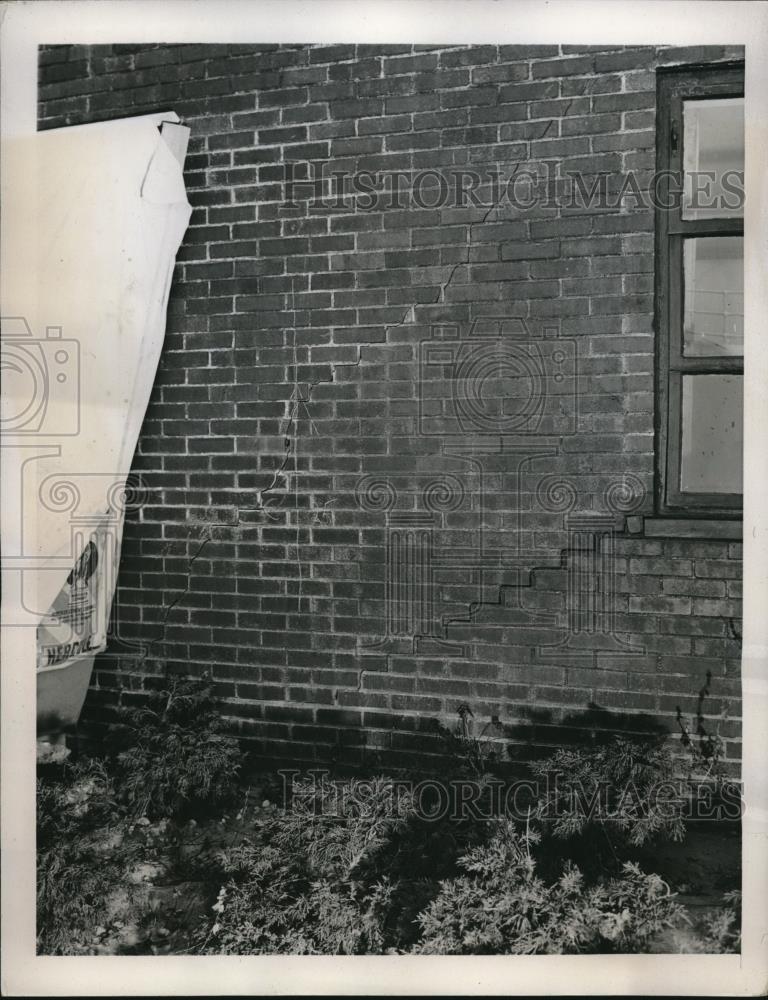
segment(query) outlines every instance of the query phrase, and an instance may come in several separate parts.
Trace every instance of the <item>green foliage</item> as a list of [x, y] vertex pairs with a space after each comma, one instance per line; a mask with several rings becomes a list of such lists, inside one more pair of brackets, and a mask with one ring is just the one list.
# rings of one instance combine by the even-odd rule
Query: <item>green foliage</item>
[[474, 735], [474, 715], [469, 705], [461, 704], [457, 710], [458, 720], [453, 728], [438, 720], [436, 724], [437, 732], [442, 742], [449, 764], [450, 772], [453, 778], [466, 777], [483, 780], [496, 773], [501, 761], [502, 754], [498, 744], [486, 736], [487, 729], [500, 730], [500, 725], [495, 721], [486, 725], [478, 736]]
[[407, 826], [414, 810], [410, 792], [399, 792], [389, 780], [352, 781], [338, 787], [325, 779], [295, 784], [290, 809], [276, 813], [261, 824], [256, 838], [224, 853], [223, 869], [228, 878], [213, 908], [217, 915], [204, 946], [211, 952], [229, 954], [374, 954], [386, 951], [391, 937], [387, 924], [400, 887], [370, 865], [371, 859]]
[[116, 822], [117, 812], [112, 783], [101, 761], [94, 760], [75, 764], [65, 764], [55, 780], [38, 778], [37, 786], [38, 833], [37, 840], [37, 945], [39, 953], [53, 955], [84, 954], [96, 927], [107, 920], [115, 894], [119, 889], [127, 899], [125, 872], [131, 856], [130, 850], [122, 845], [122, 837]]
[[656, 932], [682, 918], [682, 911], [658, 875], [645, 875], [636, 865], [625, 863], [621, 877], [589, 887], [578, 869], [568, 863], [557, 881], [549, 886], [537, 874], [531, 848], [539, 839], [529, 831], [521, 833], [510, 821], [497, 821], [496, 832], [488, 844], [471, 850], [458, 863], [466, 874], [443, 882], [440, 892], [419, 917], [423, 937], [414, 951], [421, 954], [563, 954], [590, 952], [624, 952], [641, 950]]
[[570, 862], [552, 885], [539, 876], [532, 849], [541, 839], [535, 830], [520, 831], [509, 819], [470, 823], [463, 840], [464, 851], [447, 851], [442, 875], [414, 879], [414, 845], [436, 834], [416, 816], [410, 793], [398, 793], [393, 783], [380, 779], [370, 782], [347, 782], [339, 791], [326, 782], [298, 785], [291, 810], [279, 811], [264, 822], [250, 840], [224, 853], [223, 866], [226, 879], [212, 909], [216, 917], [203, 942], [203, 951], [228, 954], [537, 954], [640, 950], [656, 932], [682, 918], [682, 912], [658, 875], [645, 875], [636, 865], [625, 864], [619, 877], [591, 885]]
[[741, 952], [741, 915], [742, 895], [740, 891], [735, 890], [724, 894], [722, 907], [709, 913], [705, 919], [703, 933], [696, 946], [696, 951], [700, 953], [719, 954]]
[[117, 807], [113, 784], [104, 761], [96, 758], [88, 758], [74, 762], [67, 761], [59, 768], [52, 768], [49, 778], [37, 777], [37, 838], [38, 848], [47, 848], [61, 841], [94, 829], [103, 824], [116, 814]]
[[[210, 954], [548, 954], [643, 950], [659, 932], [685, 918], [663, 880], [617, 858], [612, 879], [578, 860], [580, 847], [595, 854], [595, 832], [615, 837], [617, 847], [640, 845], [660, 834], [679, 839], [683, 831], [680, 797], [655, 799], [654, 791], [677, 776], [668, 750], [660, 744], [620, 739], [586, 750], [562, 750], [535, 769], [545, 789], [524, 827], [496, 817], [501, 807], [493, 798], [493, 741], [474, 738], [471, 711], [459, 711], [459, 728], [447, 736], [456, 770], [450, 777], [471, 778], [472, 804], [457, 817], [447, 810], [428, 816], [433, 801], [407, 783], [385, 778], [332, 782], [325, 778], [295, 783], [286, 808], [248, 808], [248, 796], [232, 821], [216, 809], [233, 797], [241, 763], [235, 742], [223, 732], [208, 682], [173, 679], [145, 707], [124, 712], [123, 747], [110, 762], [91, 761], [49, 769], [39, 783], [38, 947], [47, 954], [89, 954], [119, 928], [135, 928], [133, 947], [171, 948], [167, 903], [130, 884], [170, 874], [176, 862], [179, 879], [191, 885], [189, 872], [196, 872], [198, 903], [183, 938], [184, 947]], [[697, 946], [701, 951], [738, 951], [740, 939], [737, 893], [724, 908], [708, 917]], [[598, 813], [584, 808], [601, 791]], [[210, 917], [199, 923], [201, 907], [209, 907]], [[202, 821], [175, 822], [195, 814]]]
[[152, 693], [147, 706], [122, 710], [122, 737], [127, 746], [117, 757], [116, 784], [124, 801], [133, 816], [176, 816], [208, 810], [229, 800], [234, 791], [240, 767], [240, 756], [236, 741], [224, 733], [209, 680], [171, 677], [166, 688]]
[[240, 766], [236, 742], [222, 733], [209, 683], [172, 679], [165, 690], [154, 693], [148, 707], [125, 712], [122, 729], [123, 751], [113, 760], [87, 760], [44, 769], [38, 779], [37, 898], [38, 950], [45, 954], [88, 954], [97, 928], [132, 910], [131, 867], [143, 845], [131, 835], [135, 820], [146, 815], [177, 816], [185, 812], [208, 810], [226, 800], [233, 791]]
[[685, 836], [682, 787], [670, 750], [660, 741], [629, 739], [617, 736], [605, 744], [591, 747], [562, 749], [546, 760], [535, 763], [533, 769], [543, 785], [536, 812], [537, 818], [546, 822], [546, 827], [556, 838], [568, 838], [602, 830], [612, 845], [611, 836], [632, 846], [641, 846], [658, 835], [680, 842]]
[[391, 895], [391, 888], [385, 879], [367, 891], [351, 877], [335, 882], [327, 876], [312, 880], [303, 863], [292, 864], [289, 857], [277, 848], [251, 845], [232, 852], [225, 862], [225, 869], [232, 877], [219, 893], [214, 909], [218, 916], [207, 942], [213, 954], [374, 954], [384, 951], [383, 916]]

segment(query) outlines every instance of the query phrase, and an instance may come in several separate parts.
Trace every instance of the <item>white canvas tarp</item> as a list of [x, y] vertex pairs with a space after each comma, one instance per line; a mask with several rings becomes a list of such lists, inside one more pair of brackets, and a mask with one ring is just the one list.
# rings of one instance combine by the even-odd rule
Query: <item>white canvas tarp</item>
[[7, 207], [3, 237], [7, 261], [2, 294], [2, 439], [4, 624], [34, 631], [35, 642], [23, 644], [29, 662], [15, 667], [38, 671], [38, 719], [43, 728], [57, 729], [77, 721], [96, 652], [105, 649], [109, 614], [116, 582], [128, 475], [156, 373], [165, 331], [167, 304], [175, 257], [190, 218], [182, 171], [189, 131], [173, 112], [48, 131], [14, 143], [8, 151], [13, 189], [21, 194]]

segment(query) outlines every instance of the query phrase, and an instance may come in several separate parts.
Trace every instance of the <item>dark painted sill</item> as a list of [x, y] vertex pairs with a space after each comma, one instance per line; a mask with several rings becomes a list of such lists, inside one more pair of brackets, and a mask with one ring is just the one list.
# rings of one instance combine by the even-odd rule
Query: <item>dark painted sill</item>
[[651, 538], [692, 538], [737, 541], [742, 540], [742, 520], [649, 517], [631, 516], [626, 518], [626, 529], [629, 534]]

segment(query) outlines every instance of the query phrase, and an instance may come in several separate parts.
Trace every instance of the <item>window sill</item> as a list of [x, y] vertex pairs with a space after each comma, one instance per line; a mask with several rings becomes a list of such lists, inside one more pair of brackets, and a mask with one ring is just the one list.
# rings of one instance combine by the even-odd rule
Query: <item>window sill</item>
[[626, 518], [626, 529], [629, 534], [651, 538], [691, 538], [742, 541], [742, 520], [703, 519], [693, 518], [672, 518], [631, 516]]

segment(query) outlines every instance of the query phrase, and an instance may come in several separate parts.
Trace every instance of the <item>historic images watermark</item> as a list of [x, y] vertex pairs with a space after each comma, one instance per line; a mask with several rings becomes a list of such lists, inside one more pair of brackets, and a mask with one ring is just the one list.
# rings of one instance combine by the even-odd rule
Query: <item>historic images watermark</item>
[[559, 161], [546, 160], [511, 164], [493, 164], [478, 170], [465, 167], [411, 170], [340, 170], [327, 161], [287, 162], [283, 164], [284, 177], [278, 186], [281, 211], [288, 213], [299, 211], [301, 202], [310, 202], [313, 211], [346, 211], [377, 212], [408, 209], [497, 208], [523, 212], [548, 209], [568, 212], [662, 210], [675, 209], [682, 201], [692, 213], [734, 214], [743, 211], [745, 199], [744, 171], [733, 169], [719, 171], [626, 171], [622, 172], [563, 170]]
[[36, 336], [24, 317], [3, 317], [1, 321], [0, 355], [3, 383], [3, 394], [0, 409], [0, 429], [5, 444], [12, 437], [69, 437], [79, 434], [81, 417], [80, 396], [80, 345], [76, 339], [64, 336], [61, 327], [47, 326], [43, 336]]
[[576, 816], [586, 821], [615, 823], [676, 817], [700, 821], [738, 821], [743, 813], [742, 788], [737, 780], [725, 782], [716, 790], [710, 783], [679, 779], [662, 781], [641, 790], [631, 781], [617, 788], [607, 781], [597, 781], [588, 785], [578, 781], [568, 781], [554, 770], [541, 777], [505, 781], [487, 776], [483, 779], [393, 778], [386, 781], [362, 779], [353, 783], [331, 779], [330, 772], [319, 769], [304, 772], [294, 769], [281, 769], [282, 795], [286, 808], [314, 819], [342, 820], [371, 813], [394, 819], [410, 815], [427, 822], [474, 820], [485, 821], [501, 817], [525, 823], [533, 817], [545, 824]]
[[[564, 441], [577, 434], [579, 418], [579, 361], [577, 340], [563, 336], [553, 320], [537, 329], [521, 318], [479, 317], [467, 326], [439, 324], [418, 345], [416, 436], [432, 443], [432, 454], [419, 454], [418, 470], [366, 474], [356, 483], [356, 505], [385, 521], [384, 630], [379, 640], [360, 643], [359, 653], [465, 656], [466, 650], [450, 628], [463, 619], [444, 597], [446, 579], [476, 587], [475, 609], [483, 602], [484, 578], [500, 571], [524, 574], [557, 558], [564, 571], [562, 612], [525, 603], [521, 586], [504, 585], [509, 637], [519, 630], [522, 645], [530, 628], [537, 629], [536, 656], [540, 662], [562, 657], [595, 660], [607, 655], [642, 655], [645, 649], [624, 639], [616, 628], [617, 582], [615, 535], [623, 529], [624, 517], [640, 508], [647, 497], [643, 482], [630, 472], [614, 477], [598, 497], [586, 493], [583, 478], [558, 472]], [[498, 509], [504, 510], [505, 531], [488, 529]], [[557, 535], [558, 545], [541, 539]], [[550, 532], [539, 531], [545, 521]]]
[[145, 644], [122, 636], [119, 602], [115, 598], [124, 518], [144, 506], [149, 492], [141, 477], [133, 472], [128, 478], [112, 473], [85, 473], [77, 471], [44, 474], [45, 461], [59, 459], [65, 446], [87, 430], [82, 406], [81, 344], [58, 326], [47, 326], [42, 336], [36, 335], [25, 317], [3, 317], [0, 323], [0, 365], [4, 382], [0, 410], [0, 447], [6, 450], [5, 472], [9, 522], [16, 519], [3, 544], [2, 565], [7, 604], [7, 627], [25, 627], [37, 630], [38, 667], [51, 668], [73, 658], [103, 648], [107, 640], [116, 641], [136, 654], [145, 651]]

